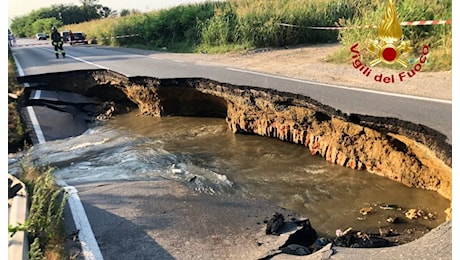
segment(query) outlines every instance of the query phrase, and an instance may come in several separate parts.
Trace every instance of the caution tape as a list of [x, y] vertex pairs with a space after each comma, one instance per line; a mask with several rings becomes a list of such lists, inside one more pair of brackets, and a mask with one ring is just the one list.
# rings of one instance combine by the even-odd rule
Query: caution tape
[[133, 34], [129, 35], [116, 36], [113, 38], [125, 38], [139, 36], [139, 34]]
[[46, 43], [42, 43], [26, 44], [14, 44], [14, 42], [12, 46], [15, 47], [19, 47], [30, 46], [45, 45], [50, 45], [51, 43], [52, 42], [48, 42]]
[[307, 27], [305, 28], [320, 30], [340, 30], [357, 29], [373, 29], [378, 27], [374, 25], [364, 25], [366, 26], [350, 27]]
[[[118, 39], [123, 38], [127, 38], [132, 37], [139, 36], [139, 34], [131, 34], [129, 35], [111, 36], [112, 37], [96, 38], [86, 39], [85, 41], [81, 40], [76, 40], [72, 41], [72, 45], [74, 43], [82, 43], [86, 41], [90, 43], [94, 41], [111, 39], [114, 38]], [[24, 44], [15, 44], [13, 43], [12, 47], [20, 47], [31, 46], [46, 45], [50, 45], [51, 43], [52, 42], [48, 42], [44, 43], [40, 43]], [[69, 43], [71, 42], [67, 41], [63, 43]]]
[[411, 26], [428, 25], [435, 25], [448, 24], [452, 24], [452, 20], [429, 20], [425, 21], [420, 21], [406, 22], [402, 22], [401, 25], [406, 26]]
[[[358, 29], [374, 29], [378, 27], [375, 25], [353, 26], [355, 27], [343, 27], [321, 26], [313, 26], [303, 27], [298, 25], [294, 25], [285, 23], [277, 23], [278, 25], [283, 26], [289, 27], [304, 28], [320, 30], [337, 30]], [[434, 25], [439, 25], [452, 24], [452, 20], [420, 20], [422, 21], [417, 21], [401, 22], [400, 25], [403, 26], [413, 26]]]
[[139, 34], [129, 34], [131, 35], [127, 35], [113, 36], [101, 38], [92, 38], [88, 41], [93, 41], [104, 40], [116, 38], [117, 39], [123, 38], [127, 38], [132, 37], [139, 36]]

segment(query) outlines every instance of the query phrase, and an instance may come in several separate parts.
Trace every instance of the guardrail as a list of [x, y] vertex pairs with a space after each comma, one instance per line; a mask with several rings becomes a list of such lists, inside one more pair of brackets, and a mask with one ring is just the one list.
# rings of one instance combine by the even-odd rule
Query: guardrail
[[[14, 176], [8, 173], [8, 222], [12, 227], [25, 223], [28, 214], [27, 205], [27, 201], [28, 197], [27, 190], [25, 184], [18, 179]], [[29, 252], [27, 233], [26, 231], [17, 231], [11, 236], [9, 236], [8, 247], [8, 260], [28, 260], [28, 250]]]

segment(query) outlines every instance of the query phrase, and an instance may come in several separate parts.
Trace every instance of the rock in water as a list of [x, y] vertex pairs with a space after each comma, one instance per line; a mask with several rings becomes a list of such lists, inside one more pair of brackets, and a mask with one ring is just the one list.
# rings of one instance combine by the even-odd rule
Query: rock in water
[[280, 249], [288, 246], [293, 244], [300, 245], [305, 247], [309, 247], [310, 246], [316, 241], [318, 237], [316, 232], [314, 228], [311, 226], [310, 221], [307, 219], [300, 222], [298, 223], [302, 227], [294, 233], [290, 235], [287, 241], [280, 248]]
[[266, 233], [267, 235], [271, 234], [275, 235], [279, 234], [279, 229], [283, 226], [284, 222], [284, 216], [280, 213], [276, 212], [271, 219], [267, 222]]
[[290, 244], [292, 245], [289, 245], [280, 249], [281, 251], [282, 252], [286, 254], [302, 256], [311, 254], [311, 253], [310, 249], [304, 246], [295, 244]]

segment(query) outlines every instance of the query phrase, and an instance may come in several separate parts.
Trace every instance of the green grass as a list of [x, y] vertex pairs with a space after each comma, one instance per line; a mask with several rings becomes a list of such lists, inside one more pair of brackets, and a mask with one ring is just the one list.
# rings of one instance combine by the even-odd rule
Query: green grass
[[[356, 42], [360, 42], [360, 46], [364, 51], [367, 41], [376, 38], [376, 29], [357, 29], [337, 31], [333, 30], [311, 30], [308, 26], [343, 26], [358, 27], [364, 25], [378, 25], [383, 19], [387, 1], [373, 0], [360, 1], [349, 0], [228, 0], [186, 5], [148, 13], [136, 14], [115, 18], [101, 19], [79, 24], [68, 25], [60, 29], [86, 32], [89, 39], [97, 38], [100, 45], [131, 47], [153, 50], [166, 50], [170, 52], [196, 52], [219, 53], [236, 52], [266, 47], [273, 48], [321, 43], [340, 43], [344, 47], [329, 58], [329, 62], [342, 63], [349, 63], [351, 59], [349, 47]], [[414, 51], [409, 55], [408, 60], [416, 60], [423, 45], [427, 44], [430, 48], [428, 63], [424, 65], [423, 71], [447, 71], [452, 69], [452, 25], [437, 25], [435, 26], [403, 26], [405, 40], [409, 40]], [[452, 19], [452, 0], [407, 0], [405, 1], [396, 1], [396, 5], [399, 21], [430, 20], [439, 20]], [[126, 38], [115, 38], [116, 35], [128, 35], [138, 33], [138, 36]], [[297, 27], [280, 26], [280, 23], [296, 25]], [[370, 54], [363, 52], [364, 58], [369, 58]]]
[[10, 48], [8, 51], [8, 93], [15, 95], [17, 98], [8, 97], [8, 152], [15, 152], [22, 149], [30, 144], [30, 142], [28, 134], [29, 134], [23, 122], [24, 122], [20, 112], [22, 100], [22, 96], [24, 88], [18, 84], [16, 77], [16, 66], [12, 57]]
[[64, 209], [67, 199], [67, 197], [62, 188], [56, 185], [52, 168], [42, 168], [32, 165], [28, 159], [24, 159], [20, 162], [21, 170], [17, 177], [24, 183], [27, 189], [29, 201], [28, 210], [28, 216], [25, 223], [20, 223], [15, 226], [9, 226], [9, 233], [11, 235], [20, 230], [27, 231], [29, 244], [29, 259], [54, 259], [59, 260], [72, 258], [68, 254], [65, 246], [66, 236], [64, 228]]
[[[405, 59], [415, 61], [420, 57], [422, 48], [425, 45], [429, 46], [430, 51], [427, 60], [429, 61], [423, 67], [423, 71], [448, 71], [452, 69], [452, 25], [434, 25], [432, 26], [402, 26], [404, 40], [409, 40], [412, 48], [412, 52], [408, 53]], [[366, 60], [370, 60], [375, 58], [372, 53], [366, 50], [369, 41], [377, 39], [377, 29], [360, 29], [359, 27], [365, 25], [377, 25], [384, 20], [384, 13], [388, 3], [375, 0], [369, 0], [361, 3], [357, 8], [362, 11], [351, 19], [341, 19], [338, 24], [356, 29], [343, 30], [339, 33], [339, 40], [343, 48], [336, 53], [331, 57], [331, 61], [338, 63], [351, 62], [351, 56], [349, 48], [355, 43], [359, 43], [362, 59]], [[430, 20], [445, 20], [452, 19], [452, 0], [428, 0], [422, 1], [408, 0], [406, 1], [398, 1], [395, 5], [399, 22], [407, 21]], [[389, 65], [381, 64], [390, 68], [395, 68], [395, 65]]]

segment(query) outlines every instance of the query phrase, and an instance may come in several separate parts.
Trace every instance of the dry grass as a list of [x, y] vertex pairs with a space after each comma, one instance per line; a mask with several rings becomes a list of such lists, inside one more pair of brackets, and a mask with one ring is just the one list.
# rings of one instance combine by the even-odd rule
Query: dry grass
[[69, 256], [65, 246], [66, 238], [64, 227], [64, 221], [63, 212], [67, 199], [66, 195], [63, 192], [62, 188], [56, 185], [52, 168], [40, 168], [31, 164], [30, 160], [26, 157], [21, 162], [21, 171], [18, 178], [22, 180], [27, 188], [31, 202], [29, 208], [29, 213], [26, 222], [26, 229], [29, 235], [30, 248], [29, 253], [29, 259], [54, 259], [58, 260], [71, 259]]
[[13, 59], [12, 60], [10, 51], [9, 50], [8, 67], [8, 93], [12, 95], [8, 99], [8, 148], [9, 152], [13, 152], [21, 149], [27, 146], [27, 140], [28, 138], [26, 129], [23, 125], [23, 121], [19, 112], [21, 99], [24, 89], [23, 87], [18, 84], [16, 77], [16, 68]]

